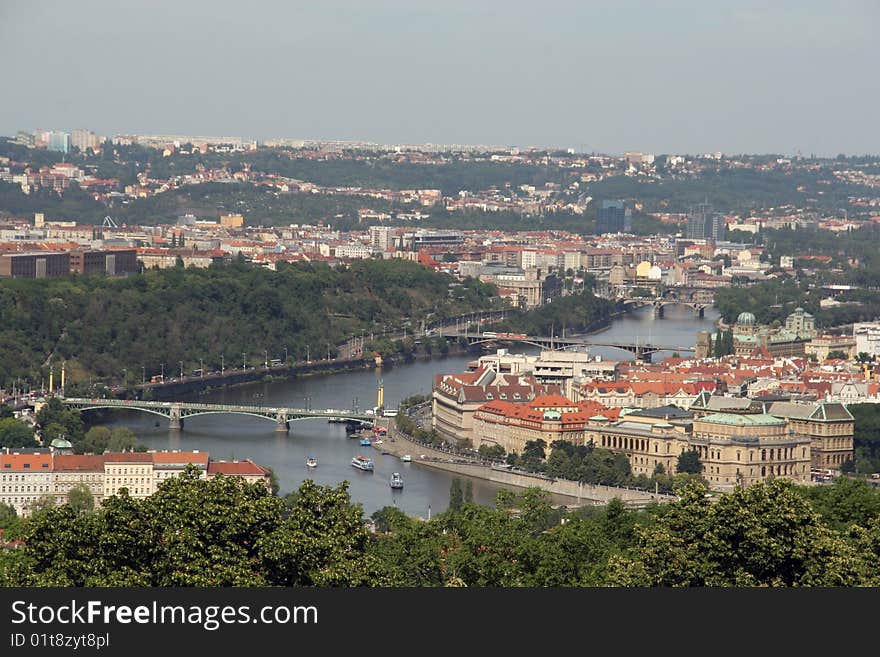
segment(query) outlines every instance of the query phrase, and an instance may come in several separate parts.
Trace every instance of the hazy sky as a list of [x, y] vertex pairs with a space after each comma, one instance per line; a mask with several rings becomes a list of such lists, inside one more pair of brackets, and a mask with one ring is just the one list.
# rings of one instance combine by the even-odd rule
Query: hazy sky
[[556, 146], [615, 153], [632, 150], [657, 153], [764, 152], [795, 154], [880, 153], [880, 37], [880, 0], [817, 2], [810, 0], [579, 1], [381, 0], [244, 1], [0, 0], [0, 135], [20, 130], [89, 128], [107, 136], [118, 132], [364, 140], [385, 143], [442, 143]]

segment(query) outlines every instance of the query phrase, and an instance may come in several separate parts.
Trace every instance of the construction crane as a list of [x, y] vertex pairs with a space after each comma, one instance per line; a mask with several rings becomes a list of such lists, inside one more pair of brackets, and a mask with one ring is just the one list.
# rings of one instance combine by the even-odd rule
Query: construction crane
[[105, 216], [104, 221], [103, 219], [102, 227], [107, 228], [118, 228], [118, 224], [116, 222], [113, 218], [109, 216]]

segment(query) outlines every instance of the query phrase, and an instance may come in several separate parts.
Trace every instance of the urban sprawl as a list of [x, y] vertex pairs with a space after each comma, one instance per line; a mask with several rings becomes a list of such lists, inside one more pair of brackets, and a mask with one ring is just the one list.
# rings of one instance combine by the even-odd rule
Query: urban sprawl
[[[130, 277], [155, 268], [205, 267], [239, 260], [274, 271], [284, 263], [321, 263], [336, 268], [364, 259], [409, 260], [462, 281], [469, 278], [492, 284], [503, 308], [534, 311], [584, 291], [613, 302], [620, 311], [648, 306], [659, 319], [673, 303], [701, 316], [714, 305], [722, 312], [715, 331], [701, 332], [678, 354], [635, 351], [636, 359], [602, 360], [584, 350], [543, 349], [539, 354], [516, 353], [525, 336], [470, 326], [484, 348], [467, 371], [436, 375], [433, 385], [430, 426], [445, 442], [502, 460], [542, 440], [548, 448], [558, 441], [598, 447], [627, 456], [633, 475], [673, 472], [682, 453], [697, 452], [708, 487], [722, 491], [779, 477], [816, 485], [850, 472], [872, 473], [871, 460], [858, 455], [851, 405], [880, 402], [880, 381], [874, 367], [880, 348], [880, 321], [868, 312], [879, 293], [877, 263], [820, 246], [829, 240], [874, 235], [880, 221], [880, 159], [783, 156], [592, 154], [563, 150], [283, 140], [261, 142], [229, 137], [119, 135], [104, 137], [87, 130], [40, 130], [7, 139], [0, 156], [0, 186], [18, 209], [0, 208], [0, 278], [37, 279], [93, 274]], [[123, 486], [148, 496], [161, 480], [192, 462], [207, 476], [227, 472], [266, 482], [267, 472], [255, 464], [215, 462], [196, 452], [70, 454], [64, 445], [5, 449], [0, 456], [0, 499], [24, 513], [41, 494], [64, 495], [75, 482], [88, 484], [98, 502]], [[784, 203], [730, 202], [688, 188], [708, 179], [742, 183], [763, 176], [787, 190]], [[455, 177], [433, 178], [430, 172], [456, 170], [491, 171], [486, 188], [455, 188]], [[38, 399], [54, 392], [43, 384], [0, 381], [2, 399], [15, 404], [24, 392]], [[386, 169], [401, 174], [393, 184], [372, 187], [359, 181], [330, 184], [326, 177], [368, 171], [378, 179]], [[764, 307], [732, 307], [740, 289], [778, 294]], [[681, 198], [664, 197], [664, 189], [686, 189]], [[290, 174], [313, 171], [314, 180]], [[508, 182], [493, 182], [509, 170]], [[438, 335], [423, 327], [422, 338]], [[25, 409], [16, 414], [33, 423]]]

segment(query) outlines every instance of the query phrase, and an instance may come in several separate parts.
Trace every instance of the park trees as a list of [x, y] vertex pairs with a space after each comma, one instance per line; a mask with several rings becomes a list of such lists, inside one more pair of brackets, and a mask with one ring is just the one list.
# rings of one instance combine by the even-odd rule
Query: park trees
[[713, 503], [706, 498], [706, 487], [697, 483], [688, 484], [682, 492], [681, 501], [673, 504], [654, 526], [642, 529], [637, 547], [627, 556], [614, 558], [611, 568], [611, 583], [628, 586], [844, 586], [856, 584], [861, 578], [856, 549], [838, 534], [826, 526], [791, 482], [777, 478], [769, 483], [758, 484], [746, 489], [738, 488]]
[[12, 417], [5, 417], [0, 420], [0, 447], [33, 447], [37, 446], [34, 430], [26, 424], [20, 420]]

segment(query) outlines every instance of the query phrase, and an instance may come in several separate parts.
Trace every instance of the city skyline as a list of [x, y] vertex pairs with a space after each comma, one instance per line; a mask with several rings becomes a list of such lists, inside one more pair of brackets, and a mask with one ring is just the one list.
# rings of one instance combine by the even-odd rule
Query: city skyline
[[[387, 1], [362, 8], [348, 1], [314, 7], [265, 4], [258, 8], [199, 2], [180, 7], [164, 3], [123, 11], [97, 0], [71, 7], [56, 3], [7, 3], [0, 11], [0, 33], [12, 54], [2, 80], [26, 100], [0, 107], [0, 134], [14, 135], [18, 130], [88, 128], [99, 133], [234, 135], [246, 138], [358, 141], [381, 144], [446, 144], [568, 148], [581, 152], [621, 153], [631, 150], [660, 153], [770, 153], [826, 156], [880, 152], [871, 112], [880, 95], [871, 82], [870, 64], [880, 52], [868, 26], [876, 23], [877, 7], [861, 1], [828, 7], [820, 3], [778, 3], [769, 9], [750, 2], [731, 8], [681, 1], [659, 8], [644, 2], [583, 6], [562, 2], [512, 8], [489, 2], [476, 7], [451, 2], [442, 7]], [[33, 72], [47, 70], [64, 60], [65, 75], [45, 78]]]

